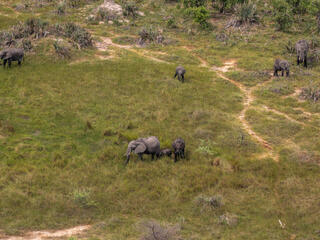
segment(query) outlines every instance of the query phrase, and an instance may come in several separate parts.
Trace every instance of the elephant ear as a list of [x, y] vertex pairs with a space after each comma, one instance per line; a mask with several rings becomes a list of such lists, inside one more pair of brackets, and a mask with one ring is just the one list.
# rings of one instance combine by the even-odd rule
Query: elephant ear
[[145, 144], [141, 142], [142, 143], [138, 143], [140, 144], [135, 148], [135, 153], [137, 154], [145, 152], [147, 148]]

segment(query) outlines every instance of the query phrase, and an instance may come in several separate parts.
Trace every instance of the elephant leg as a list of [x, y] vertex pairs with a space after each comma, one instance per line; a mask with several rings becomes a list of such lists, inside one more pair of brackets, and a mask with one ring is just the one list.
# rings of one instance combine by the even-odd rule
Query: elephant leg
[[18, 60], [18, 65], [21, 66], [21, 60]]
[[8, 61], [8, 65], [10, 69], [11, 67], [12, 62], [10, 58]]
[[181, 155], [184, 160], [185, 158], [185, 150], [183, 148]]
[[175, 73], [174, 78], [176, 78], [177, 74], [178, 73]]
[[299, 56], [297, 56], [297, 65], [301, 64], [300, 63]]
[[284, 75], [284, 70], [281, 70], [282, 74], [281, 72], [282, 78]]
[[177, 162], [177, 158], [178, 158], [177, 154], [175, 152], [174, 156], [175, 154], [174, 158], [174, 162]]
[[287, 77], [289, 77], [289, 71], [287, 71], [286, 74]]
[[143, 160], [143, 154], [138, 154], [140, 160]]
[[155, 154], [153, 154], [155, 153], [151, 154], [151, 159], [154, 160], [154, 158]]
[[304, 60], [304, 67], [308, 68], [307, 67], [307, 57], [305, 57]]
[[7, 63], [7, 60], [4, 60], [3, 65], [4, 69]]
[[182, 75], [182, 82], [184, 82], [184, 75]]

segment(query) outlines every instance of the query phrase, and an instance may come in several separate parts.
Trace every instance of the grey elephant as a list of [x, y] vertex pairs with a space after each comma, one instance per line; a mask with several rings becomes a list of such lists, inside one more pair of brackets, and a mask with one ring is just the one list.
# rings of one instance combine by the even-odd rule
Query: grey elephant
[[175, 163], [176, 161], [177, 163], [178, 158], [185, 158], [185, 141], [181, 138], [177, 138], [172, 144], [172, 146], [174, 150]]
[[148, 154], [152, 156], [152, 161], [154, 158], [154, 156], [159, 157], [160, 149], [160, 143], [156, 136], [149, 136], [151, 137], [143, 138], [139, 138], [130, 142], [129, 142], [126, 155], [127, 157], [125, 164], [127, 164], [128, 163], [130, 159], [130, 155], [133, 150], [134, 152], [134, 153], [138, 154], [139, 157], [142, 161], [143, 155], [144, 154]]
[[304, 67], [307, 67], [307, 56], [309, 48], [308, 42], [305, 40], [300, 40], [296, 43], [295, 47], [297, 56], [297, 65], [301, 64], [299, 63], [304, 63]]
[[284, 72], [286, 72], [286, 76], [288, 77], [290, 72], [290, 65], [287, 60], [276, 59], [274, 65], [274, 76], [278, 76], [278, 71], [281, 71], [282, 72], [282, 76], [284, 76]]
[[178, 80], [184, 82], [184, 75], [186, 72], [186, 71], [182, 66], [178, 66], [176, 69], [176, 71], [174, 77], [174, 78], [178, 77]]
[[168, 148], [164, 149], [162, 149], [159, 154], [159, 157], [168, 156], [166, 157], [171, 157], [172, 153], [172, 150]]
[[11, 48], [3, 50], [0, 53], [0, 59], [3, 60], [3, 67], [5, 67], [8, 61], [8, 66], [11, 67], [11, 62], [14, 61], [18, 61], [18, 65], [21, 65], [21, 63], [24, 57], [24, 50], [20, 48]]

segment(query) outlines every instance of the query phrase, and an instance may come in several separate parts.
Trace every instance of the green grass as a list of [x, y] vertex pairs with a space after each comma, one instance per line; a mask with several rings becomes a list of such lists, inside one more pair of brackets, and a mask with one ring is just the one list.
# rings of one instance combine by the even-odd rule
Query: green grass
[[[158, 23], [161, 27], [160, 19], [172, 12], [177, 14], [178, 29], [165, 30], [166, 37], [177, 40], [174, 44], [163, 46], [152, 45], [138, 50], [168, 63], [157, 62], [128, 50], [110, 47], [103, 54], [95, 49], [73, 50], [71, 60], [61, 60], [54, 53], [51, 39], [34, 40], [36, 47], [28, 55], [20, 68], [14, 63], [12, 69], [0, 69], [0, 229], [9, 234], [16, 234], [30, 230], [57, 229], [83, 224], [92, 224], [92, 228], [86, 236], [90, 239], [138, 239], [141, 234], [135, 225], [142, 220], [151, 219], [166, 223], [181, 224], [184, 239], [290, 239], [295, 235], [297, 239], [316, 239], [319, 228], [319, 168], [320, 144], [318, 134], [320, 119], [316, 114], [306, 117], [297, 107], [314, 114], [319, 112], [319, 104], [307, 101], [302, 102], [294, 97], [286, 97], [294, 92], [296, 88], [306, 87], [311, 80], [318, 82], [319, 68], [315, 66], [310, 70], [306, 71], [294, 65], [294, 57], [283, 52], [283, 43], [289, 39], [295, 40], [304, 36], [302, 32], [280, 33], [277, 38], [272, 38], [275, 29], [267, 23], [247, 34], [234, 31], [233, 41], [226, 44], [215, 40], [216, 32], [222, 31], [226, 17], [216, 20], [215, 32], [201, 32], [197, 35], [188, 35], [186, 29], [189, 25], [174, 4], [154, 3], [148, 2], [140, 6], [147, 15], [118, 26], [106, 24], [90, 26], [82, 15], [87, 15], [98, 3], [90, 3], [87, 8], [69, 9], [67, 15], [58, 19], [52, 5], [32, 10], [51, 22], [76, 21], [92, 31], [93, 35], [112, 37], [117, 44], [131, 44], [142, 25]], [[292, 64], [291, 77], [274, 79], [253, 92], [256, 99], [246, 114], [246, 118], [255, 132], [268, 141], [279, 156], [279, 163], [267, 158], [258, 159], [266, 150], [249, 135], [241, 124], [238, 117], [243, 108], [244, 94], [237, 87], [206, 68], [199, 66], [200, 62], [194, 55], [199, 56], [213, 66], [222, 66], [225, 60], [236, 59], [238, 67], [245, 71], [230, 71], [224, 75], [250, 88], [271, 78], [265, 72], [271, 72], [274, 58], [278, 56], [289, 59]], [[147, 155], [142, 162], [133, 155], [128, 166], [124, 166], [126, 148], [129, 140], [150, 135], [158, 136], [163, 148], [170, 147], [173, 140], [178, 137], [185, 138], [187, 158], [176, 163], [167, 157], [152, 162]], [[194, 201], [200, 195], [211, 196], [220, 195], [224, 203], [221, 208], [205, 210]], [[6, 29], [14, 23], [16, 14], [1, 6], [0, 17], [0, 29]], [[177, 64], [182, 64], [187, 69], [186, 82], [182, 84], [172, 78]], [[219, 216], [227, 213], [237, 215], [238, 223], [234, 226], [219, 224]], [[307, 125], [297, 124], [280, 115], [260, 109], [263, 104]], [[99, 60], [95, 55], [118, 56], [107, 60]], [[26, 19], [32, 12], [20, 12], [19, 20]], [[2, 18], [1, 12], [12, 14], [12, 18]], [[279, 224], [279, 219], [287, 225], [283, 230]], [[19, 1], [9, 1], [8, 8]], [[192, 46], [190, 52], [181, 46]], [[167, 11], [157, 11], [164, 5]], [[220, 162], [220, 166], [213, 166], [216, 161]], [[120, 35], [113, 37], [113, 31]]]

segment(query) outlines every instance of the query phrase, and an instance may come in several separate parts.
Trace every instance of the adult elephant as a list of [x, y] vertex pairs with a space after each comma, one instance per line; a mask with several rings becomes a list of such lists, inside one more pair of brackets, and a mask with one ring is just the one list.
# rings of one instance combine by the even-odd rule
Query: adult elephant
[[151, 154], [153, 161], [155, 154], [158, 158], [160, 151], [160, 143], [156, 136], [149, 136], [151, 137], [143, 138], [139, 138], [130, 142], [129, 142], [126, 155], [127, 157], [127, 159], [125, 163], [126, 165], [129, 161], [130, 159], [130, 155], [133, 150], [136, 155], [137, 153], [139, 157], [142, 161], [143, 155], [144, 154]]
[[13, 61], [18, 61], [18, 65], [21, 65], [21, 63], [24, 57], [24, 50], [20, 48], [8, 48], [10, 49], [6, 49], [0, 52], [0, 59], [3, 60], [3, 66], [5, 67], [8, 61], [8, 66], [11, 67], [12, 60]]

